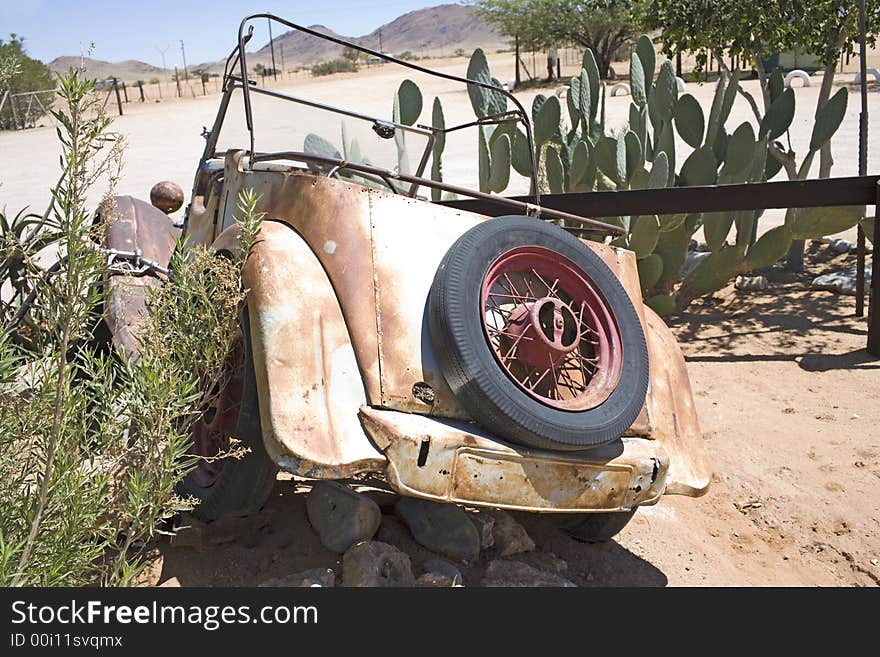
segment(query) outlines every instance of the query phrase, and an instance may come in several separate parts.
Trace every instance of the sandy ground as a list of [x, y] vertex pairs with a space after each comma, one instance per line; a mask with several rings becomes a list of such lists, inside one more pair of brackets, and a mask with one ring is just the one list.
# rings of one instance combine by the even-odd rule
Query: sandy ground
[[[600, 546], [581, 545], [560, 534], [544, 516], [519, 516], [540, 549], [520, 558], [537, 566], [565, 563], [564, 575], [580, 585], [873, 585], [880, 583], [880, 498], [876, 493], [880, 475], [880, 399], [876, 393], [880, 363], [864, 354], [866, 321], [853, 318], [853, 298], [807, 290], [810, 277], [828, 269], [854, 264], [852, 256], [839, 256], [832, 262], [817, 250], [810, 255], [810, 273], [799, 277], [775, 273], [770, 291], [751, 295], [724, 289], [711, 305], [697, 305], [672, 323], [687, 357], [705, 443], [716, 472], [710, 493], [700, 500], [672, 497], [641, 511], [615, 542]], [[323, 550], [305, 518], [305, 485], [281, 477], [260, 526], [232, 542], [200, 550], [164, 545], [152, 572], [155, 582], [177, 581], [184, 585], [248, 585], [315, 566], [339, 567], [338, 556]], [[178, 180], [186, 190], [204, 144], [198, 133], [213, 122], [217, 96], [130, 106], [114, 125], [128, 139], [126, 166], [118, 192], [145, 197], [153, 183], [161, 179]], [[16, 133], [0, 133], [0, 204], [13, 211], [27, 204], [41, 210], [49, 200], [47, 183], [56, 177], [58, 147], [53, 127], [49, 126]], [[283, 83], [315, 99], [344, 104], [354, 98], [359, 111], [389, 116], [393, 90], [399, 81], [389, 70], [373, 69], [357, 75], [323, 79], [297, 78]], [[856, 174], [858, 96], [851, 93], [848, 113], [834, 142], [835, 176]], [[465, 94], [447, 82], [418, 80], [429, 108], [434, 95], [442, 97], [448, 122], [472, 117]], [[793, 148], [803, 154], [819, 85], [798, 90]], [[449, 144], [445, 158], [450, 177], [473, 173], [474, 135]], [[412, 554], [416, 567], [428, 557], [389, 514], [378, 538], [398, 543]], [[289, 139], [301, 138], [296, 121], [277, 104], [263, 107], [267, 122]], [[611, 125], [624, 120], [629, 98], [607, 98]], [[871, 129], [869, 172], [880, 169], [880, 129]], [[708, 110], [714, 86], [689, 84], [688, 88]], [[494, 55], [493, 69], [501, 80], [510, 76], [510, 56]], [[728, 127], [752, 118], [746, 104], [738, 98]], [[465, 569], [466, 585], [479, 582], [485, 562]], [[441, 62], [445, 69], [464, 74], [466, 60]], [[880, 117], [880, 93], [869, 97], [871, 117]], [[338, 134], [338, 124], [326, 124], [327, 137]], [[528, 108], [535, 91], [520, 95]], [[768, 213], [764, 228], [778, 220]], [[258, 147], [267, 140], [258, 132]]]

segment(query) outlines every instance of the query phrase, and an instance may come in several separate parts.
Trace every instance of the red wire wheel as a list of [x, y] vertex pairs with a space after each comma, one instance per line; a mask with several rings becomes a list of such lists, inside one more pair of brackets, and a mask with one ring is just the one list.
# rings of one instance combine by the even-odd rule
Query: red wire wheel
[[594, 408], [606, 400], [618, 383], [623, 361], [623, 353], [619, 328], [612, 312], [596, 285], [576, 264], [550, 249], [533, 246], [521, 246], [506, 252], [491, 265], [483, 281], [482, 291], [483, 327], [494, 356], [506, 373], [521, 389], [541, 402], [552, 407], [572, 411]]
[[644, 333], [638, 315], [620, 281], [595, 252], [560, 227], [528, 217], [508, 216], [482, 222], [462, 235], [448, 251], [435, 275], [428, 306], [430, 332], [437, 361], [448, 384], [474, 420], [498, 438], [531, 447], [558, 450], [583, 450], [616, 441], [632, 424], [643, 407], [648, 384], [648, 359]]
[[[263, 441], [258, 398], [250, 339], [248, 312], [246, 308], [241, 313], [240, 327], [224, 365], [223, 371], [210, 392], [208, 403], [202, 415], [190, 428], [191, 445], [190, 453], [201, 457], [178, 485], [176, 490], [183, 498], [195, 498], [198, 502], [193, 509], [193, 514], [206, 522], [229, 516], [242, 516], [258, 512], [267, 501], [275, 481], [278, 468], [266, 452]], [[248, 450], [241, 458], [227, 457], [215, 459], [217, 455], [230, 450], [232, 437], [240, 441], [233, 447]]]

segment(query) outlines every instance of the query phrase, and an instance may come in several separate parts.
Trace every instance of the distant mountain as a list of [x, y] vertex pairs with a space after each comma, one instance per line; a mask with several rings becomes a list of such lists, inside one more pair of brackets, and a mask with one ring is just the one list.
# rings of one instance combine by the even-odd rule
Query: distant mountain
[[[471, 7], [454, 4], [444, 4], [407, 13], [363, 36], [357, 37], [343, 37], [324, 25], [309, 26], [315, 31], [348, 40], [370, 48], [394, 55], [409, 52], [419, 56], [437, 56], [450, 55], [459, 49], [469, 53], [478, 46], [490, 51], [505, 46], [508, 40], [491, 26], [473, 15]], [[274, 38], [275, 63], [279, 69], [282, 65], [282, 53], [285, 67], [308, 65], [340, 56], [343, 47], [294, 30], [290, 30]], [[99, 78], [116, 77], [127, 81], [169, 75], [170, 72], [143, 62], [131, 60], [114, 63], [85, 58], [88, 74]], [[254, 53], [248, 52], [248, 65], [251, 70], [258, 63], [268, 67], [271, 63], [271, 49], [269, 42]], [[80, 57], [59, 57], [48, 64], [52, 70], [66, 71], [69, 66], [79, 66]], [[226, 60], [190, 65], [189, 70], [201, 70], [222, 74]]]
[[451, 3], [409, 12], [357, 40], [361, 44], [378, 50], [381, 35], [382, 52], [397, 54], [409, 51], [419, 55], [451, 55], [458, 47], [469, 53], [478, 46], [488, 51], [506, 45], [507, 39], [486, 23], [472, 15], [472, 8]]
[[160, 77], [168, 74], [165, 70], [147, 63], [135, 60], [128, 60], [117, 62], [109, 62], [86, 57], [72, 56], [62, 56], [53, 60], [46, 65], [54, 72], [65, 73], [71, 68], [77, 68], [84, 65], [87, 74], [91, 77], [102, 79], [114, 77], [124, 81], [145, 80], [156, 77]]

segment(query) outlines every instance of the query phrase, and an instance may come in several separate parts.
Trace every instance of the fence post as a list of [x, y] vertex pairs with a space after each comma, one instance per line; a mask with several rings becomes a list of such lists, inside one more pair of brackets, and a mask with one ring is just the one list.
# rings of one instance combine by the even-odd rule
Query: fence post
[[200, 76], [201, 78], [201, 82], [203, 90], [203, 96], [207, 96], [206, 85], [206, 77], [204, 74]]
[[880, 267], [877, 263], [880, 255], [878, 251], [880, 243], [880, 217], [876, 216], [880, 213], [880, 182], [878, 182], [876, 193], [875, 212], [875, 219], [873, 229], [873, 241], [874, 247], [872, 259], [871, 274], [872, 278], [869, 295], [869, 320], [867, 346], [867, 352], [872, 355], [880, 357], [880, 306], [880, 271]]
[[129, 99], [127, 93], [127, 89], [126, 84], [123, 80], [122, 84], [122, 88], [124, 96], [125, 102], [128, 103]]
[[179, 99], [181, 96], [181, 91], [180, 84], [179, 75], [177, 67], [176, 66], [174, 70], [175, 72], [175, 79], [177, 90], [177, 94]]
[[12, 114], [13, 124], [13, 129], [18, 131], [19, 127], [19, 123], [18, 114], [16, 108], [16, 97], [14, 94], [10, 94], [9, 101]]
[[113, 89], [114, 89], [117, 102], [119, 115], [121, 116], [123, 115], [123, 111], [121, 98], [119, 90], [119, 86], [116, 78], [113, 78]]
[[140, 97], [140, 102], [145, 102], [144, 90], [143, 89], [143, 84], [141, 80], [138, 80], [137, 83], [139, 89]]

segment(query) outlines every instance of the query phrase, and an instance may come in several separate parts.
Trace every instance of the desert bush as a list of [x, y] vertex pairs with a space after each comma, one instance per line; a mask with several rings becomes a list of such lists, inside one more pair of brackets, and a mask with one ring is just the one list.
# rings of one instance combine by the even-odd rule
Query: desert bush
[[322, 76], [329, 75], [341, 72], [357, 72], [359, 68], [356, 62], [342, 58], [322, 62], [311, 67], [311, 74], [314, 76]]
[[[47, 272], [35, 260], [41, 231], [18, 216], [19, 231], [5, 230], [0, 237], [4, 266], [10, 269], [7, 253], [16, 256], [21, 289], [38, 293], [9, 300], [0, 336], [0, 507], [0, 585], [127, 585], [135, 582], [145, 566], [150, 540], [162, 531], [164, 521], [193, 502], [178, 498], [174, 488], [196, 461], [189, 454], [188, 427], [201, 413], [227, 356], [234, 321], [244, 294], [239, 273], [244, 256], [220, 259], [204, 249], [176, 253], [167, 282], [150, 298], [139, 358], [128, 358], [112, 351], [101, 338], [101, 312], [108, 259], [98, 245], [104, 227], [86, 207], [86, 192], [108, 175], [111, 183], [105, 203], [112, 204], [110, 193], [121, 164], [122, 142], [113, 132], [90, 83], [77, 70], [59, 79], [62, 109], [55, 112], [62, 149], [62, 178], [53, 190], [53, 203], [44, 219], [48, 238], [56, 238], [61, 261]], [[253, 193], [243, 197], [242, 248], [245, 255], [259, 226]]]

